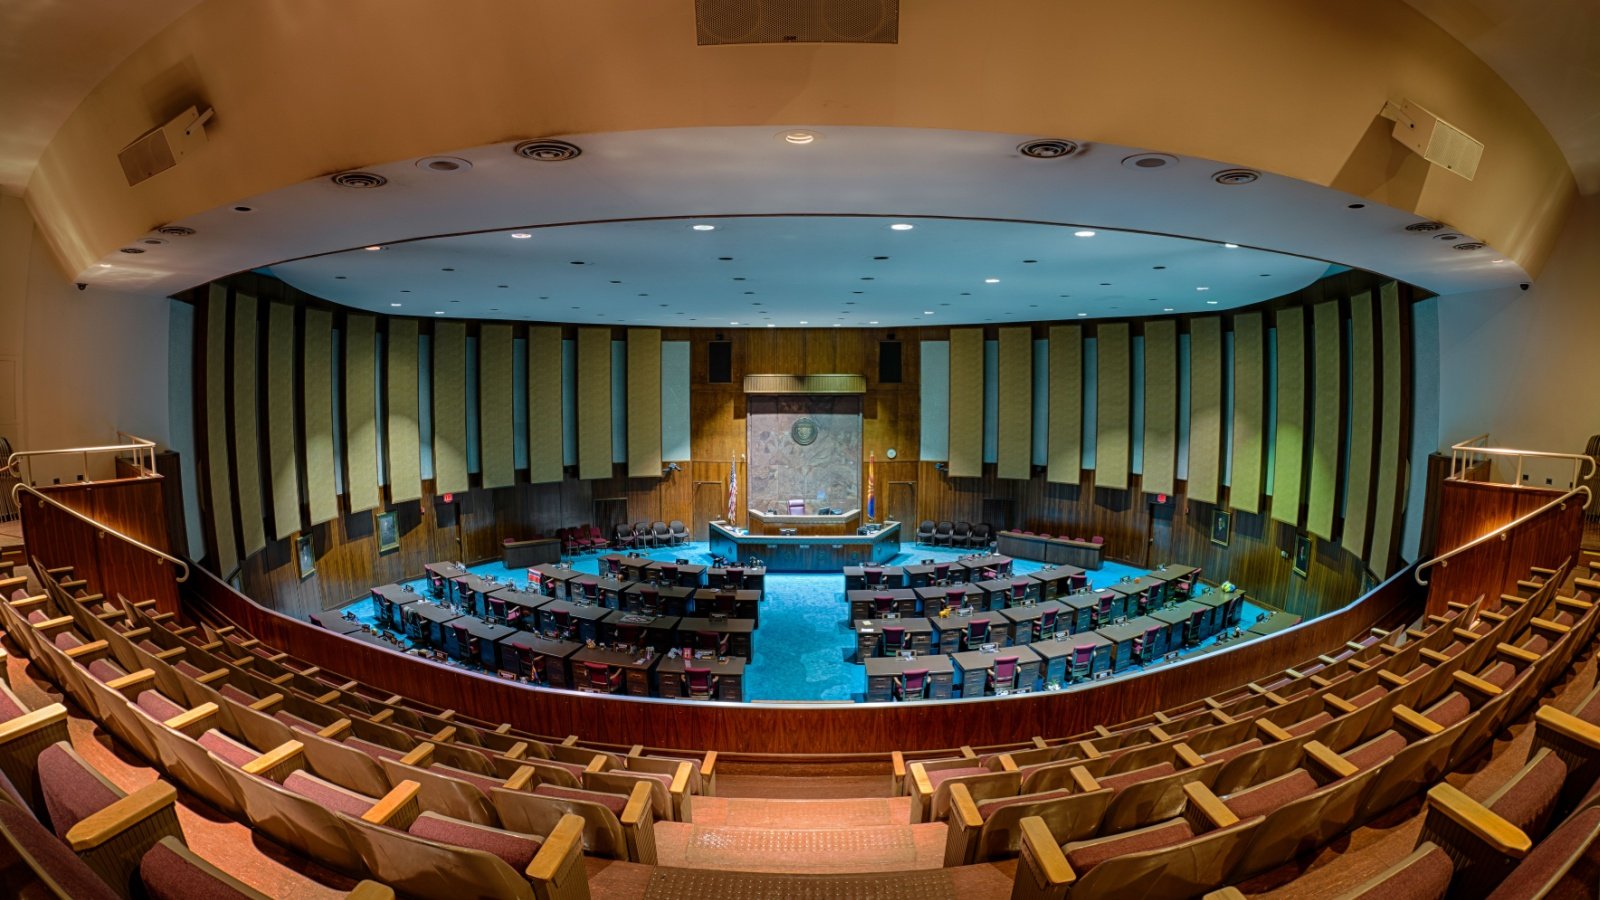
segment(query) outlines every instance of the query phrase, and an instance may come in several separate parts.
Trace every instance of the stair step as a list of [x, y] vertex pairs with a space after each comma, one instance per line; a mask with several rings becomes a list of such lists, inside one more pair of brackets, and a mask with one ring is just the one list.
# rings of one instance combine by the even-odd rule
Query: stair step
[[802, 874], [879, 872], [936, 869], [942, 867], [947, 827], [942, 823], [859, 826], [850, 828], [776, 828], [658, 822], [655, 826], [659, 865], [711, 870]]

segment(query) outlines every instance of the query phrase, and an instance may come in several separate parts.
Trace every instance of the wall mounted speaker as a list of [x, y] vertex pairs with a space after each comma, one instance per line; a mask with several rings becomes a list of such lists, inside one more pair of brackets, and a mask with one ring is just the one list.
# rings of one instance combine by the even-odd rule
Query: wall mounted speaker
[[902, 383], [902, 342], [897, 340], [879, 341], [878, 372], [878, 380], [880, 384], [897, 384]]
[[119, 151], [118, 158], [130, 187], [176, 165], [185, 156], [206, 142], [204, 125], [212, 116], [213, 112], [210, 108], [202, 112], [192, 105], [172, 120], [145, 133]]
[[732, 382], [732, 345], [730, 341], [713, 341], [708, 343], [708, 382], [713, 383], [723, 384]]

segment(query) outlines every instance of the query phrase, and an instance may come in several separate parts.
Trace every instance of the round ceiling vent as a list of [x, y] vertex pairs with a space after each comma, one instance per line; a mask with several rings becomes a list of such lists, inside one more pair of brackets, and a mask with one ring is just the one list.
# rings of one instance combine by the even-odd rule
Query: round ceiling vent
[[1444, 227], [1441, 223], [1434, 221], [1421, 221], [1405, 226], [1406, 232], [1419, 233], [1428, 233], [1440, 230]]
[[1078, 154], [1082, 148], [1077, 142], [1063, 139], [1038, 139], [1025, 142], [1019, 145], [1017, 149], [1023, 156], [1039, 159], [1054, 159], [1068, 157]]
[[121, 253], [133, 255], [145, 253], [144, 249], [137, 247], [125, 247], [120, 249]]
[[1433, 236], [1438, 240], [1449, 242], [1457, 241], [1462, 239], [1461, 235], [1453, 233], [1446, 233]]
[[336, 174], [330, 177], [331, 181], [338, 186], [355, 189], [369, 189], [382, 187], [387, 184], [387, 178], [378, 174], [360, 171], [350, 171]]
[[447, 156], [434, 156], [420, 159], [415, 163], [416, 167], [428, 171], [446, 173], [464, 171], [472, 168], [472, 163], [465, 159]]
[[1474, 251], [1484, 249], [1486, 245], [1482, 242], [1476, 241], [1468, 241], [1453, 245], [1453, 249], [1459, 251]]
[[518, 155], [531, 160], [546, 162], [557, 162], [570, 160], [580, 155], [582, 151], [578, 146], [565, 141], [550, 139], [540, 139], [523, 142], [515, 146], [514, 152]]
[[1222, 185], [1241, 185], [1253, 183], [1259, 179], [1260, 173], [1256, 171], [1242, 168], [1220, 170], [1213, 174], [1212, 178], [1215, 183]]
[[155, 229], [156, 233], [170, 237], [183, 237], [192, 236], [196, 233], [195, 229], [186, 226], [176, 225], [164, 225]]
[[1173, 166], [1178, 163], [1177, 157], [1171, 155], [1158, 153], [1144, 153], [1127, 157], [1122, 160], [1122, 165], [1132, 169], [1150, 170]]

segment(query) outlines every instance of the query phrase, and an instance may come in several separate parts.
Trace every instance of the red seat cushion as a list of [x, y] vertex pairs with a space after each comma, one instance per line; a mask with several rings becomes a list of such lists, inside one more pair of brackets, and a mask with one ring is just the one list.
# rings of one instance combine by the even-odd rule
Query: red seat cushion
[[1346, 752], [1344, 759], [1363, 771], [1398, 753], [1407, 746], [1407, 742], [1403, 736], [1396, 731], [1390, 730]]
[[971, 766], [933, 770], [927, 772], [930, 784], [936, 790], [943, 782], [953, 778], [966, 776], [987, 774], [989, 770], [979, 766]]
[[185, 712], [185, 708], [174, 702], [158, 692], [153, 690], [141, 691], [136, 700], [137, 705], [157, 721], [164, 722]]
[[504, 786], [504, 779], [500, 779], [441, 764], [435, 764], [429, 768], [440, 774], [466, 782], [475, 786], [485, 793], [493, 789]]
[[1353, 697], [1347, 698], [1351, 704], [1359, 708], [1367, 705], [1379, 699], [1385, 695], [1387, 691], [1383, 686], [1379, 685], [1370, 688], [1360, 694]]
[[200, 736], [198, 743], [213, 754], [231, 765], [239, 767], [257, 758], [260, 754], [252, 748], [237, 741], [216, 729], [209, 729]]
[[122, 793], [109, 784], [85, 762], [72, 753], [62, 744], [55, 744], [40, 752], [37, 758], [38, 775], [40, 787], [51, 824], [58, 835], [64, 837], [69, 830], [81, 820], [121, 799]]
[[1423, 713], [1427, 718], [1444, 727], [1448, 727], [1457, 723], [1472, 712], [1470, 702], [1465, 695], [1458, 692], [1453, 692]]
[[139, 861], [139, 879], [144, 889], [144, 894], [152, 900], [254, 900], [260, 895], [242, 891], [216, 872], [173, 850], [164, 841], [153, 846]]
[[376, 800], [311, 775], [297, 769], [284, 780], [282, 787], [310, 800], [327, 809], [345, 813], [354, 817], [360, 817], [371, 809]]
[[1538, 754], [1535, 759], [1524, 767], [1489, 806], [1493, 812], [1525, 832], [1534, 835], [1540, 833], [1560, 794], [1568, 773], [1568, 767], [1554, 752]]
[[300, 728], [309, 732], [314, 733], [320, 730], [321, 726], [293, 714], [281, 710], [274, 713], [274, 718], [285, 725], [294, 728]]
[[1064, 789], [1032, 794], [1024, 794], [987, 801], [978, 805], [978, 810], [982, 819], [988, 820], [998, 811], [1007, 807], [1022, 804], [1044, 802], [1065, 797], [1072, 795], [1072, 791]]
[[[1594, 839], [1600, 832], [1600, 807], [1592, 807], [1574, 815], [1535, 845], [1532, 850], [1489, 896], [1489, 900], [1507, 900], [1545, 895], [1540, 892], [1554, 877], [1563, 876], [1549, 896], [1587, 896], [1593, 893], [1596, 849]], [[1562, 872], [1576, 858], [1577, 864]]]
[[433, 812], [423, 812], [408, 829], [412, 835], [441, 843], [483, 851], [499, 857], [518, 872], [522, 872], [537, 853], [542, 841], [537, 838], [470, 823], [443, 816]]
[[231, 684], [225, 684], [219, 689], [219, 693], [225, 698], [233, 701], [242, 705], [248, 706], [256, 702], [260, 699]]
[[1226, 806], [1241, 819], [1267, 814], [1292, 801], [1308, 795], [1318, 789], [1318, 783], [1305, 769], [1296, 769], [1291, 772], [1223, 798]]
[[564, 787], [546, 784], [540, 784], [531, 792], [535, 795], [555, 799], [590, 802], [599, 804], [609, 809], [620, 818], [628, 802], [628, 797], [624, 795]]
[[405, 755], [402, 751], [356, 738], [352, 737], [345, 740], [345, 744], [358, 750], [377, 760], [387, 759], [397, 761]]
[[50, 874], [65, 896], [80, 900], [117, 900], [118, 896], [73, 852], [23, 809], [8, 802], [0, 802], [0, 825], [21, 850], [38, 862]]
[[0, 682], [0, 722], [8, 721], [29, 711], [21, 702], [4, 684]]
[[114, 663], [106, 659], [102, 658], [94, 660], [90, 663], [87, 670], [93, 677], [102, 682], [109, 682], [123, 677], [128, 674]]
[[1078, 842], [1069, 843], [1062, 848], [1072, 869], [1080, 875], [1101, 862], [1128, 854], [1158, 849], [1180, 843], [1195, 836], [1186, 821], [1181, 818], [1113, 836]]
[[1479, 677], [1495, 686], [1503, 688], [1511, 682], [1517, 673], [1512, 663], [1501, 661], [1482, 673]]
[[82, 640], [72, 631], [64, 631], [57, 634], [54, 638], [54, 643], [57, 648], [63, 650], [68, 650], [82, 646], [83, 644]]
[[1291, 735], [1300, 736], [1310, 733], [1332, 721], [1333, 717], [1329, 712], [1324, 711], [1288, 726], [1284, 729]]
[[1356, 893], [1344, 895], [1343, 900], [1395, 900], [1400, 897], [1409, 900], [1439, 900], [1446, 896], [1455, 870], [1448, 854], [1437, 846], [1430, 843], [1389, 869]]
[[1108, 788], [1118, 791], [1137, 783], [1173, 774], [1177, 769], [1169, 762], [1162, 762], [1154, 765], [1131, 771], [1107, 775], [1096, 779], [1102, 788]]
[[1221, 761], [1230, 761], [1246, 752], [1263, 747], [1262, 741], [1258, 738], [1253, 738], [1204, 755], [1203, 759], [1208, 762]]

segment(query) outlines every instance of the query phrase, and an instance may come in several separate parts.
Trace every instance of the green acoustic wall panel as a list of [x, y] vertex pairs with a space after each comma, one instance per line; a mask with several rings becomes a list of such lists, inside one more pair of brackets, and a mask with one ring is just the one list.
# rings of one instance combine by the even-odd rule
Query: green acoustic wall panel
[[267, 377], [268, 437], [267, 441], [275, 538], [285, 539], [301, 529], [299, 474], [296, 449], [295, 395], [295, 308], [285, 303], [268, 303]]
[[[390, 319], [387, 324], [386, 349], [387, 358], [386, 377], [387, 447], [390, 502], [397, 503], [420, 499], [422, 494], [420, 468], [418, 323], [409, 319]], [[435, 431], [441, 426], [435, 421]]]
[[432, 341], [432, 393], [433, 455], [436, 493], [463, 492], [469, 488], [467, 453], [466, 390], [466, 330], [464, 322], [441, 322], [435, 326]]
[[1276, 314], [1277, 336], [1277, 418], [1271, 518], [1299, 526], [1303, 479], [1303, 459], [1305, 448], [1305, 367], [1304, 312], [1300, 307], [1280, 309]]
[[1362, 292], [1351, 299], [1351, 394], [1348, 411], [1351, 417], [1347, 488], [1342, 544], [1347, 551], [1360, 558], [1365, 558], [1367, 536], [1370, 532], [1370, 522], [1373, 450], [1375, 423], [1380, 412], [1375, 400], [1375, 358], [1372, 297], [1370, 292]]
[[1234, 320], [1234, 372], [1233, 456], [1228, 503], [1235, 509], [1250, 513], [1259, 513], [1263, 482], [1264, 422], [1266, 376], [1262, 317], [1258, 312], [1236, 316]]
[[1191, 327], [1191, 413], [1190, 450], [1187, 487], [1189, 498], [1208, 503], [1220, 503], [1223, 462], [1223, 435], [1224, 399], [1222, 322], [1217, 316], [1193, 320]]
[[534, 483], [558, 482], [563, 479], [563, 430], [565, 426], [562, 413], [562, 336], [560, 327], [534, 326], [529, 329], [528, 369], [529, 480]]
[[239, 563], [238, 541], [235, 532], [234, 495], [229, 449], [228, 411], [230, 394], [226, 369], [229, 355], [228, 288], [220, 284], [210, 284], [206, 309], [207, 333], [205, 373], [206, 385], [206, 467], [212, 530], [218, 572], [226, 578]]
[[635, 328], [627, 331], [626, 408], [627, 463], [629, 476], [639, 478], [660, 478], [662, 474], [661, 442], [662, 401], [661, 334], [659, 329]]
[[379, 503], [379, 489], [377, 451], [378, 436], [375, 320], [372, 316], [351, 315], [346, 318], [344, 328], [344, 373], [345, 441], [346, 473], [345, 484], [351, 513], [375, 508]]
[[1328, 301], [1312, 307], [1314, 351], [1313, 376], [1312, 442], [1306, 520], [1306, 528], [1312, 534], [1324, 539], [1332, 539], [1339, 479], [1339, 455], [1344, 433], [1341, 426], [1343, 391], [1343, 380], [1341, 364], [1343, 323], [1338, 301]]
[[580, 328], [578, 332], [578, 451], [580, 478], [587, 479], [609, 478], [613, 475], [612, 447], [611, 330], [607, 328]]
[[1077, 325], [1051, 326], [1049, 333], [1048, 410], [1048, 461], [1047, 478], [1049, 482], [1078, 484], [1082, 477], [1082, 446], [1083, 412], [1082, 394], [1083, 354], [1082, 328]]
[[247, 557], [264, 548], [266, 539], [262, 493], [259, 429], [258, 339], [259, 335], [258, 303], [255, 297], [236, 293], [234, 307], [232, 400], [235, 491], [237, 496], [243, 556]]
[[1106, 323], [1097, 328], [1098, 345], [1096, 466], [1095, 487], [1127, 489], [1131, 455], [1131, 359], [1129, 326], [1125, 323]]
[[307, 502], [311, 526], [330, 520], [339, 515], [335, 475], [334, 426], [332, 387], [332, 314], [326, 310], [306, 309], [303, 323], [302, 404], [305, 427], [305, 473]]
[[1175, 489], [1177, 450], [1178, 374], [1177, 328], [1175, 320], [1151, 320], [1144, 325], [1144, 388], [1145, 402], [1142, 489], [1150, 493], [1173, 493]]
[[1031, 327], [1021, 326], [999, 329], [998, 351], [997, 470], [998, 477], [1012, 479], [1028, 479], [1032, 476], [1033, 354]]
[[982, 328], [953, 328], [950, 332], [949, 477], [979, 477], [982, 473], [984, 372], [984, 341]]
[[1396, 283], [1390, 281], [1380, 288], [1382, 355], [1381, 419], [1376, 488], [1372, 519], [1372, 544], [1367, 558], [1369, 567], [1380, 579], [1390, 575], [1397, 521], [1402, 511], [1398, 503], [1401, 477], [1400, 464], [1402, 449], [1404, 379], [1403, 358], [1405, 350], [1405, 335], [1402, 329], [1402, 312]]
[[486, 488], [510, 486], [515, 483], [515, 469], [513, 380], [514, 376], [513, 337], [511, 326], [485, 324], [480, 328], [478, 361], [479, 365], [479, 409], [478, 420], [480, 433], [482, 486]]

